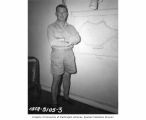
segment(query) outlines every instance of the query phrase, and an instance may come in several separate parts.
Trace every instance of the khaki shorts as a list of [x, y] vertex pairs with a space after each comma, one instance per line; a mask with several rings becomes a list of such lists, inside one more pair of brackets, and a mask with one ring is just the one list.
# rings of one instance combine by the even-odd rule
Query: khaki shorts
[[76, 73], [76, 67], [74, 54], [72, 49], [64, 49], [66, 50], [62, 49], [53, 49], [51, 55], [51, 66], [52, 74], [55, 74], [60, 75], [64, 73], [64, 72], [73, 73], [71, 74]]

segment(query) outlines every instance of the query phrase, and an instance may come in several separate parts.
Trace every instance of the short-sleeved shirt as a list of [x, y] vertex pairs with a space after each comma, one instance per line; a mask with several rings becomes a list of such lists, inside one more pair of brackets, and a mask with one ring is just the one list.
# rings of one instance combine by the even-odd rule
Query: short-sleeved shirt
[[[64, 26], [61, 25], [60, 22], [56, 21], [55, 22], [49, 25], [48, 28], [47, 33], [49, 42], [52, 48], [54, 47], [59, 48], [66, 48], [65, 45], [65, 41], [71, 42], [72, 44], [73, 45], [68, 47], [74, 47], [72, 46], [80, 42], [80, 38], [79, 34], [75, 28], [76, 27], [74, 27], [66, 22]], [[64, 39], [64, 43], [59, 41], [61, 40]]]
[[[50, 43], [52, 49], [51, 56], [51, 69], [53, 74], [61, 75], [62, 74], [66, 71], [66, 72], [71, 73], [76, 73], [76, 67], [74, 54], [72, 50], [73, 46], [80, 42], [80, 37], [78, 33], [75, 28], [71, 25], [67, 23], [63, 26], [57, 21], [52, 24], [48, 26], [48, 39]], [[72, 45], [68, 46], [66, 46], [66, 41], [72, 43]]]

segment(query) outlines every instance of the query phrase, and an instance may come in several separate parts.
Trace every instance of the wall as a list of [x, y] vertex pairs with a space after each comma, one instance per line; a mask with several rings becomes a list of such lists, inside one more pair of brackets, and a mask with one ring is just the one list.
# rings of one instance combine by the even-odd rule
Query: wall
[[47, 37], [47, 27], [48, 25], [56, 20], [55, 13], [55, 9], [56, 5], [61, 3], [61, 1], [59, 0], [28, 0], [28, 55], [30, 56], [34, 56], [38, 58], [40, 62], [40, 73], [41, 85], [44, 86], [50, 87], [52, 82], [52, 77], [50, 73], [50, 49]]
[[[71, 98], [75, 99], [79, 101], [117, 113], [118, 111], [118, 22], [118, 12], [117, 0], [104, 0], [100, 5], [97, 11], [92, 11], [89, 7], [90, 0], [67, 0], [67, 5], [69, 9], [69, 15], [68, 22], [74, 25], [79, 32], [82, 38], [81, 43], [77, 45], [74, 49], [75, 54], [76, 58], [77, 68], [78, 71], [77, 74], [72, 75], [71, 83], [71, 87], [70, 94]], [[47, 36], [46, 32], [48, 24], [52, 23], [56, 19], [54, 14], [55, 12], [55, 6], [61, 2], [61, 0], [30, 0], [29, 5], [29, 25], [28, 34], [29, 32], [28, 41], [29, 55], [36, 56], [40, 60], [41, 84], [42, 88], [49, 91], [51, 86], [52, 81], [52, 77], [50, 73], [50, 48], [48, 43]]]
[[94, 106], [102, 108], [117, 113], [118, 111], [118, 4], [118, 0], [104, 0], [99, 6], [97, 11], [89, 8], [90, 0], [79, 0], [77, 1], [68, 1], [67, 5], [70, 9], [70, 13], [69, 22], [75, 25], [81, 36], [82, 42], [74, 48], [74, 53], [75, 51], [78, 73], [72, 77], [72, 86], [71, 88], [72, 96], [76, 99]]

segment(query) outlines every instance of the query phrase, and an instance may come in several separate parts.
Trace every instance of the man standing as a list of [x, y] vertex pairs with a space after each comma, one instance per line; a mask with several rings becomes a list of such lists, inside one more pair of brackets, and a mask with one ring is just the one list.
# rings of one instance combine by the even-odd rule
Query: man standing
[[50, 43], [52, 49], [51, 54], [51, 67], [53, 78], [52, 86], [51, 87], [52, 101], [53, 105], [57, 105], [57, 101], [58, 87], [59, 82], [61, 78], [62, 76], [63, 78], [63, 88], [64, 98], [67, 102], [69, 100], [69, 96], [70, 82], [71, 74], [76, 73], [76, 69], [75, 60], [74, 54], [72, 49], [74, 45], [78, 44], [80, 41], [80, 37], [78, 33], [75, 28], [71, 25], [67, 23], [68, 11], [67, 7], [66, 6], [61, 4], [56, 7], [56, 13], [57, 19], [55, 22], [48, 26], [47, 35], [48, 35], [48, 39]]

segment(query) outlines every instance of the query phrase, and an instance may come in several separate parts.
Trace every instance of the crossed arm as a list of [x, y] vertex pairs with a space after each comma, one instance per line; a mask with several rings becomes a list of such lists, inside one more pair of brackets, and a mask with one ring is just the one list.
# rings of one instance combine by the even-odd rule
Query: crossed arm
[[66, 47], [75, 45], [79, 43], [80, 41], [80, 37], [77, 31], [74, 29], [73, 30], [72, 34], [70, 34], [70, 33], [66, 31], [62, 34], [60, 34], [58, 33], [55, 37], [54, 32], [52, 29], [48, 28], [47, 33], [48, 38], [51, 45], [51, 46], [58, 47]]

